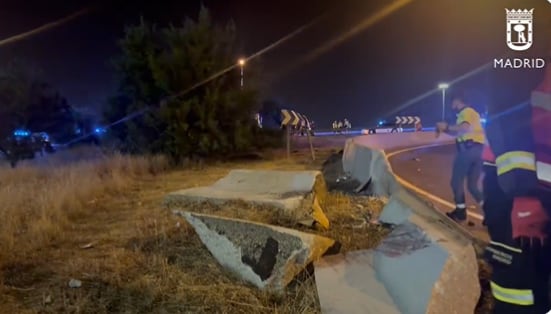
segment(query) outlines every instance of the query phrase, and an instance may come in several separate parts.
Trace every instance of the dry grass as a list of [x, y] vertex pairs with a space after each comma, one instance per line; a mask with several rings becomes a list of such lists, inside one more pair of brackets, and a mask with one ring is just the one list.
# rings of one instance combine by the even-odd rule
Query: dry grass
[[[160, 206], [164, 193], [179, 189], [210, 184], [224, 175], [232, 168], [307, 169], [319, 168], [320, 164], [308, 161], [308, 155], [297, 154], [291, 161], [283, 159], [213, 164], [206, 167], [170, 171], [164, 158], [133, 158], [117, 155], [107, 157], [100, 152], [82, 151], [56, 155], [53, 160], [36, 162], [13, 170], [5, 167], [0, 169], [0, 270], [0, 312], [5, 313], [299, 313], [318, 313], [319, 309], [314, 283], [311, 278], [296, 282], [285, 297], [269, 295], [243, 283], [220, 267], [202, 244], [192, 228]], [[332, 230], [321, 233], [342, 241], [344, 250], [373, 247], [386, 231], [363, 223], [365, 215], [376, 215], [384, 204], [379, 200], [361, 198], [355, 199], [339, 194], [330, 194], [327, 200], [327, 214], [332, 223]], [[290, 226], [289, 220], [268, 210], [235, 204], [222, 207], [205, 206], [194, 210]], [[68, 288], [68, 281], [73, 278], [83, 281], [81, 288]]]

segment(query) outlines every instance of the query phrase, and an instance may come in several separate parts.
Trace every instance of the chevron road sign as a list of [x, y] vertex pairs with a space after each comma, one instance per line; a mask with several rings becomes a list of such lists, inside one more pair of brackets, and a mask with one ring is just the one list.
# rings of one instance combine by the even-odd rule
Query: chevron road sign
[[415, 124], [420, 123], [421, 120], [420, 117], [416, 116], [396, 116], [396, 124]]
[[281, 125], [283, 126], [290, 125], [295, 126], [299, 124], [302, 120], [302, 118], [296, 112], [292, 110], [282, 109], [281, 112], [282, 116], [282, 120]]

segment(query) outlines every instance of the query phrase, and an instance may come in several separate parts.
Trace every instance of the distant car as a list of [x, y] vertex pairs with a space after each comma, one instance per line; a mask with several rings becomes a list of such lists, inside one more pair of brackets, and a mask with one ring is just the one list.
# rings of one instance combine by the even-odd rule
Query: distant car
[[394, 123], [384, 122], [383, 123], [379, 123], [376, 127], [371, 128], [362, 130], [362, 134], [373, 134], [392, 133], [399, 133], [403, 132], [403, 128], [399, 125]]
[[30, 159], [34, 159], [37, 152], [43, 156], [44, 152], [53, 154], [54, 150], [49, 140], [48, 134], [44, 132], [36, 133], [31, 133], [30, 131], [22, 129], [17, 129], [9, 136], [3, 139], [0, 144], [0, 150], [13, 167], [15, 167], [20, 160]]

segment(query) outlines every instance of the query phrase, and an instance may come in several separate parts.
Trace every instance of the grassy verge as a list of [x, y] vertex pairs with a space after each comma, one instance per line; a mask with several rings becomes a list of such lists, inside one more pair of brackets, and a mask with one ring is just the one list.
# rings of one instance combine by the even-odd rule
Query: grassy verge
[[[0, 308], [2, 313], [187, 313], [252, 313], [319, 313], [315, 286], [311, 278], [295, 283], [286, 297], [279, 297], [260, 292], [237, 279], [219, 266], [202, 244], [191, 227], [161, 207], [161, 201], [165, 193], [174, 190], [210, 184], [234, 168], [293, 169], [319, 169], [321, 163], [312, 163], [306, 154], [297, 154], [289, 161], [276, 154], [266, 159], [257, 161], [222, 163], [176, 170], [168, 168], [166, 160], [160, 157], [138, 158], [117, 155], [105, 156], [97, 152], [73, 152], [56, 156], [52, 161], [23, 165], [17, 169], [1, 168], [0, 173], [0, 277]], [[365, 215], [377, 215], [384, 203], [378, 199], [353, 198], [340, 194], [330, 194], [327, 203], [327, 214], [332, 223], [332, 229], [323, 233], [342, 242], [344, 251], [373, 247], [386, 231], [375, 226], [362, 224]], [[288, 226], [289, 220], [262, 209], [235, 204], [222, 207], [204, 206], [192, 210]], [[72, 278], [82, 282], [80, 288], [69, 288], [68, 283]], [[328, 153], [319, 152], [318, 160], [323, 161]]]

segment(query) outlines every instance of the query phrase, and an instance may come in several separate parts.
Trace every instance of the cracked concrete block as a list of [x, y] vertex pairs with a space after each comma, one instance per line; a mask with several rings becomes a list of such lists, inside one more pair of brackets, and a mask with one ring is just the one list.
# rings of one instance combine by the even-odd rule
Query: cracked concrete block
[[[391, 224], [396, 228], [373, 250], [361, 262], [368, 271], [363, 274], [356, 274], [360, 260], [341, 259], [339, 265], [341, 272], [327, 272], [321, 276], [334, 276], [318, 283], [318, 290], [332, 289], [339, 290], [354, 289], [356, 297], [343, 302], [327, 296], [325, 301], [321, 301], [323, 293], [320, 293], [320, 302], [328, 308], [336, 308], [332, 312], [361, 313], [377, 313], [376, 302], [371, 307], [362, 300], [380, 299], [385, 301], [380, 313], [436, 314], [445, 313], [473, 313], [480, 295], [480, 287], [478, 277], [478, 264], [472, 238], [443, 214], [436, 210], [401, 186], [396, 180], [386, 157], [385, 151], [417, 146], [449, 143], [450, 137], [444, 136], [435, 139], [434, 133], [417, 133], [405, 134], [385, 134], [356, 137], [347, 141], [343, 158], [343, 167], [352, 177], [369, 185], [372, 192], [390, 197], [379, 218], [380, 222]], [[359, 282], [343, 281], [342, 274], [351, 272], [348, 277], [360, 276], [369, 277]], [[354, 304], [355, 301], [359, 305], [350, 308], [343, 304]], [[330, 288], [327, 282], [334, 282], [334, 286]], [[321, 269], [316, 269], [316, 280]]]
[[327, 189], [322, 173], [318, 171], [283, 171], [261, 170], [231, 170], [227, 176], [219, 180], [210, 186], [187, 189], [170, 193], [165, 197], [164, 204], [171, 208], [198, 202], [210, 202], [218, 204], [239, 200], [255, 204], [272, 207], [283, 211], [300, 221], [317, 222], [321, 227], [329, 228], [329, 222], [323, 210]]
[[354, 179], [360, 182], [359, 186], [367, 185], [371, 194], [383, 196], [389, 196], [399, 188], [399, 185], [394, 177], [386, 156], [386, 151], [407, 147], [412, 147], [426, 145], [445, 144], [453, 141], [453, 137], [443, 134], [437, 138], [433, 132], [413, 132], [409, 133], [393, 133], [359, 136], [346, 140], [343, 156], [343, 170]]
[[203, 243], [221, 265], [238, 275], [246, 281], [261, 289], [273, 291], [280, 291], [290, 283], [296, 275], [305, 269], [307, 265], [318, 259], [330, 249], [335, 247], [336, 242], [332, 239], [291, 229], [243, 220], [226, 218], [189, 212], [174, 211], [174, 214], [184, 217], [193, 227]]
[[[470, 314], [474, 312], [480, 293], [476, 260], [472, 246], [434, 241], [419, 227], [411, 223], [400, 224], [375, 250], [356, 251], [341, 255], [326, 257], [315, 263], [315, 272], [319, 298], [323, 313], [363, 313], [392, 314], [397, 313], [420, 314], [461, 313]], [[339, 291], [344, 293], [335, 294], [331, 291]]]
[[322, 313], [327, 314], [339, 314], [343, 313], [352, 314], [401, 314], [392, 297], [387, 290], [383, 283], [378, 280], [376, 271], [373, 266], [375, 252], [370, 250], [362, 250], [324, 257], [315, 263], [315, 276], [318, 295]]

